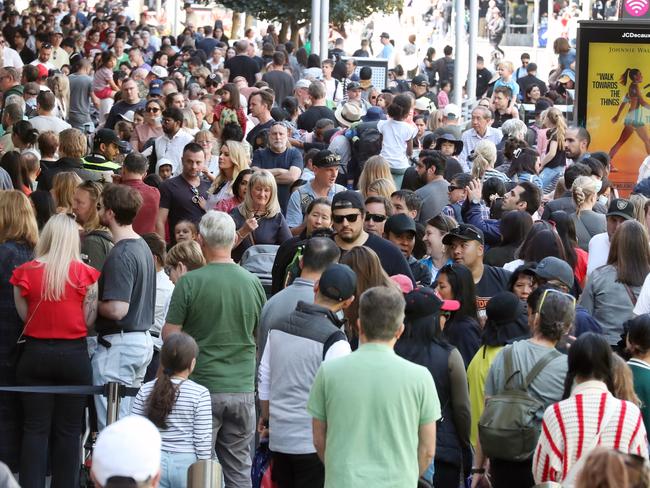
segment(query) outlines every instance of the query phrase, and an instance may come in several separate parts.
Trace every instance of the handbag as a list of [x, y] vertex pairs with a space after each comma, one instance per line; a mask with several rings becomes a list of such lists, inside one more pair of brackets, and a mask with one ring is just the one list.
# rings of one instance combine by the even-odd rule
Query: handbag
[[14, 349], [10, 356], [10, 363], [15, 369], [24, 351], [26, 340], [24, 334], [27, 327], [31, 321], [43, 300], [42, 297], [36, 306], [25, 323], [19, 336], [15, 344]]

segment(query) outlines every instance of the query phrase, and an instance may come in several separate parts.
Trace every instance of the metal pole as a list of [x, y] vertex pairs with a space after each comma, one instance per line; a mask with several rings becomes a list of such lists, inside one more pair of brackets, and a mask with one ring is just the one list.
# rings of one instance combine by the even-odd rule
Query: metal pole
[[539, 48], [539, 20], [540, 15], [539, 2], [535, 0], [534, 4], [533, 15], [533, 48]]
[[320, 32], [320, 56], [321, 60], [327, 59], [328, 53], [329, 24], [329, 9], [330, 7], [329, 0], [321, 0], [321, 8], [320, 19], [321, 23]]
[[311, 5], [311, 11], [312, 15], [311, 24], [311, 53], [320, 54], [320, 11], [321, 7], [320, 4], [320, 0], [312, 0]]
[[462, 104], [462, 88], [463, 84], [461, 78], [461, 67], [460, 63], [463, 58], [461, 52], [462, 47], [465, 41], [464, 16], [464, 0], [455, 0], [455, 42], [456, 50], [455, 54], [454, 71], [453, 98], [453, 102], [460, 108]]
[[118, 417], [120, 402], [120, 395], [119, 390], [120, 384], [116, 382], [108, 382], [107, 385], [107, 403], [106, 424], [107, 426], [117, 421]]
[[468, 99], [468, 104], [471, 106], [476, 97], [477, 55], [477, 46], [476, 46], [478, 35], [478, 10], [479, 12], [478, 0], [470, 0], [469, 46], [468, 63], [467, 95]]

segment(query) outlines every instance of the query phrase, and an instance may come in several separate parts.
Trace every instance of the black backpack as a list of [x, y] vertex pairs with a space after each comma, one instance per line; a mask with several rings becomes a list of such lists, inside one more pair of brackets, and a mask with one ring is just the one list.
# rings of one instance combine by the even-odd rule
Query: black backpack
[[356, 184], [366, 162], [370, 157], [379, 155], [382, 149], [383, 137], [377, 128], [377, 122], [366, 122], [358, 125], [354, 128], [352, 136], [350, 140], [351, 152], [351, 158], [348, 167], [348, 175], [353, 177]]

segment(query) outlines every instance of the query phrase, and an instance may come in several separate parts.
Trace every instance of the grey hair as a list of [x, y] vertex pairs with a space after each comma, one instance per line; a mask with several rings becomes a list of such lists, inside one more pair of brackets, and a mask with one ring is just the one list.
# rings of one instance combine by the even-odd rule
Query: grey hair
[[[5, 103], [5, 110], [11, 105], [18, 105], [23, 112], [24, 112], [26, 107], [26, 103], [23, 97], [15, 94], [14, 95], [10, 95], [6, 98]], [[22, 120], [22, 117], [21, 119], [18, 120]]]
[[206, 213], [202, 218], [199, 224], [199, 233], [205, 246], [212, 249], [232, 249], [235, 241], [236, 233], [236, 226], [234, 221], [231, 216], [223, 212], [213, 210]]
[[[24, 117], [25, 103], [21, 96], [20, 98], [20, 102], [15, 102], [7, 104], [4, 109], [4, 115], [10, 120], [12, 124], [21, 121]], [[14, 95], [10, 95], [7, 100], [13, 100], [15, 96]]]
[[522, 120], [518, 119], [509, 119], [503, 123], [501, 129], [504, 138], [511, 137], [520, 140], [524, 139], [528, 130], [526, 124]]
[[366, 290], [361, 296], [359, 304], [359, 314], [361, 326], [363, 333], [368, 340], [373, 340], [388, 341], [392, 339], [399, 328], [403, 323], [405, 312], [405, 301], [402, 292], [394, 287], [378, 286]]

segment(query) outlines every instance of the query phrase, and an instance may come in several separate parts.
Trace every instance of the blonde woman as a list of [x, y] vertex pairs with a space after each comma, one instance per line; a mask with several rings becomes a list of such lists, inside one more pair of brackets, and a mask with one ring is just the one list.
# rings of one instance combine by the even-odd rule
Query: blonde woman
[[82, 226], [82, 231], [81, 252], [84, 257], [84, 261], [101, 272], [104, 263], [109, 253], [112, 249], [114, 245], [112, 235], [109, 229], [101, 224], [97, 207], [101, 202], [101, 196], [103, 189], [102, 185], [98, 182], [90, 181], [85, 181], [78, 185], [74, 193], [73, 204], [72, 210], [78, 223]]
[[206, 209], [214, 209], [219, 202], [233, 197], [232, 185], [241, 170], [249, 168], [250, 162], [250, 158], [248, 150], [243, 143], [229, 140], [224, 143], [221, 147], [219, 158], [219, 171], [214, 180], [212, 185], [208, 191], [209, 196], [206, 205]]
[[471, 174], [473, 178], [477, 178], [483, 181], [495, 177], [506, 183], [510, 181], [507, 175], [494, 169], [494, 167], [497, 157], [497, 150], [495, 144], [488, 140], [481, 140], [476, 145], [474, 149], [467, 158], [472, 162]]
[[55, 96], [55, 107], [59, 117], [64, 120], [67, 120], [70, 104], [70, 87], [68, 77], [63, 74], [56, 74], [47, 80], [47, 85]]
[[205, 120], [207, 112], [207, 107], [205, 103], [199, 100], [193, 100], [189, 103], [189, 107], [193, 112], [197, 120], [197, 125], [200, 130], [209, 130], [210, 124]]
[[186, 107], [186, 108], [181, 109], [183, 116], [182, 128], [191, 135], [194, 136], [199, 130], [198, 123], [196, 117], [194, 113], [190, 108]]
[[290, 230], [286, 221], [280, 210], [277, 194], [277, 187], [275, 179], [269, 171], [262, 170], [252, 173], [247, 193], [244, 198], [244, 202], [234, 209], [230, 214], [235, 222], [237, 230], [237, 237], [232, 256], [237, 263], [246, 249], [253, 245], [262, 244], [270, 244], [279, 245], [292, 237]]
[[444, 126], [444, 112], [443, 108], [438, 110], [434, 110], [429, 116], [427, 123], [427, 130], [431, 132], [435, 131], [435, 130]]
[[367, 191], [367, 196], [379, 196], [384, 197], [390, 200], [392, 194], [397, 190], [392, 179], [381, 178], [374, 181], [368, 186]]
[[[14, 355], [14, 348], [23, 326], [17, 311], [13, 297], [13, 289], [10, 279], [15, 268], [31, 260], [38, 237], [38, 227], [33, 208], [28, 197], [18, 190], [0, 191], [0, 335], [3, 339], [0, 348], [0, 385], [15, 385], [16, 367], [16, 359]], [[20, 444], [22, 436], [22, 411], [19, 394], [4, 394], [0, 395], [0, 432], [0, 449], [3, 459], [15, 473], [18, 469], [20, 456]]]
[[597, 201], [600, 181], [590, 176], [580, 176], [574, 182], [571, 189], [573, 199], [576, 205], [576, 213], [570, 216], [575, 223], [578, 246], [583, 250], [588, 251], [589, 242], [594, 235], [601, 233], [606, 232], [607, 228], [606, 219], [605, 215], [594, 212], [593, 208]]
[[368, 189], [371, 183], [379, 179], [383, 179], [392, 180], [393, 178], [391, 174], [389, 163], [381, 156], [373, 156], [366, 161], [358, 181], [358, 187], [364, 199], [368, 196]]
[[53, 179], [53, 186], [51, 192], [55, 205], [57, 213], [73, 214], [74, 196], [76, 188], [82, 183], [81, 179], [75, 172], [62, 172], [55, 175]]
[[[16, 378], [19, 385], [92, 385], [92, 371], [86, 343], [88, 327], [94, 323], [97, 312], [97, 282], [100, 272], [81, 262], [78, 227], [74, 219], [64, 213], [52, 217], [44, 227], [35, 250], [35, 259], [15, 268], [11, 279], [17, 311], [24, 323], [25, 348], [18, 362]], [[22, 393], [24, 419], [20, 477], [22, 486], [45, 486], [48, 463], [48, 440], [51, 436], [52, 484], [56, 486], [75, 486], [79, 481], [78, 456], [80, 445], [83, 412], [86, 402], [86, 396]]]

